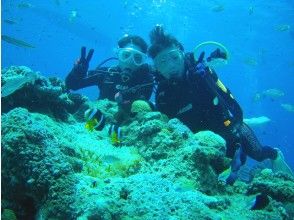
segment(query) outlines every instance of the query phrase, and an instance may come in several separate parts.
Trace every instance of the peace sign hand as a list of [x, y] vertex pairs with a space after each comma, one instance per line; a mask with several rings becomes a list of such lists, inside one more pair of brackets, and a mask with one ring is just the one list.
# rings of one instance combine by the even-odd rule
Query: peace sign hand
[[90, 49], [88, 54], [86, 58], [86, 47], [82, 47], [81, 50], [81, 55], [80, 59], [77, 60], [74, 66], [73, 70], [76, 75], [81, 78], [86, 76], [89, 67], [89, 63], [93, 55], [94, 51], [93, 49]]

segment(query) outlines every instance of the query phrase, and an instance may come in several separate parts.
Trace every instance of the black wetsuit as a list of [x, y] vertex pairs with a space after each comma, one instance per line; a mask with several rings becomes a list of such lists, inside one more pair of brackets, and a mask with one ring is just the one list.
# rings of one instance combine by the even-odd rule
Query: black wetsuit
[[[206, 67], [205, 74], [201, 75], [196, 73], [196, 65], [192, 53], [187, 53], [185, 59], [185, 73], [182, 79], [173, 79], [167, 80], [157, 77], [158, 84], [156, 94], [156, 106], [158, 110], [164, 113], [171, 118], [178, 118], [194, 132], [205, 130], [210, 130], [222, 136], [227, 141], [227, 156], [233, 158], [237, 149], [241, 146], [242, 152], [240, 156], [241, 164], [245, 163], [246, 158], [246, 154], [258, 161], [261, 161], [268, 158], [273, 159], [277, 158], [277, 151], [269, 147], [264, 147], [261, 145], [251, 129], [243, 121], [243, 115], [242, 110], [238, 103], [233, 97], [228, 89], [217, 83], [219, 80], [215, 72]], [[231, 168], [238, 170], [241, 165], [239, 164]]]
[[153, 75], [150, 68], [146, 63], [137, 70], [131, 73], [122, 71], [119, 67], [101, 67], [96, 69], [92, 71], [88, 71], [87, 75], [83, 77], [79, 77], [79, 75], [73, 70], [69, 73], [65, 80], [67, 88], [72, 90], [76, 90], [87, 87], [92, 86], [98, 86], [100, 93], [99, 99], [104, 99], [106, 98], [112, 101], [115, 101], [115, 95], [119, 93], [122, 97], [122, 101], [120, 104], [124, 106], [128, 106], [135, 100], [140, 99], [149, 101], [153, 90]]

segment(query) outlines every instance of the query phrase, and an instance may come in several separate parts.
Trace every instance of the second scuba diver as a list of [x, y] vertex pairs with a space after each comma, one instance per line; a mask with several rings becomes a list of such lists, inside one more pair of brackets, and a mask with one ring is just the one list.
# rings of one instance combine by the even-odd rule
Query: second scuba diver
[[227, 146], [227, 156], [232, 158], [230, 175], [226, 179], [226, 184], [233, 184], [237, 178], [238, 171], [245, 162], [247, 155], [258, 161], [262, 161], [266, 159], [271, 159], [273, 163], [273, 169], [283, 171], [292, 174], [291, 170], [287, 165], [280, 150], [266, 146], [262, 146], [253, 132], [248, 125], [243, 122], [243, 113], [241, 107], [233, 97], [229, 89], [224, 86], [213, 69], [209, 68], [207, 61], [216, 58], [225, 58], [226, 54], [222, 53], [219, 49], [214, 51], [206, 60], [204, 52], [196, 60], [193, 53], [184, 53], [184, 49], [181, 43], [172, 36], [165, 34], [162, 26], [158, 25], [150, 32], [150, 37], [151, 45], [148, 52], [150, 57], [153, 59], [155, 68], [158, 73], [156, 77], [157, 85], [156, 98], [156, 106], [159, 111], [165, 114], [170, 118], [178, 118], [194, 132], [205, 130], [210, 130], [220, 135], [226, 140]]
[[[153, 75], [150, 67], [146, 62], [147, 43], [140, 37], [135, 35], [126, 35], [118, 41], [117, 56], [118, 62], [118, 66], [105, 67], [103, 66], [107, 61], [115, 58], [110, 58], [104, 61], [94, 70], [88, 71], [90, 61], [94, 52], [92, 48], [86, 56], [86, 48], [82, 46], [80, 59], [76, 62], [73, 68], [66, 78], [65, 82], [68, 89], [75, 90], [91, 86], [98, 86], [100, 93], [99, 99], [107, 99], [118, 102], [119, 110], [115, 117], [116, 125], [111, 126], [109, 132], [111, 136], [115, 135], [115, 140], [120, 141], [120, 130], [119, 125], [124, 121], [126, 116], [130, 113], [132, 103], [136, 100], [143, 100], [147, 101], [150, 99], [153, 89]], [[103, 115], [99, 109], [90, 109], [85, 112], [86, 122], [87, 120], [86, 127], [90, 130], [99, 130], [103, 129], [105, 122]]]

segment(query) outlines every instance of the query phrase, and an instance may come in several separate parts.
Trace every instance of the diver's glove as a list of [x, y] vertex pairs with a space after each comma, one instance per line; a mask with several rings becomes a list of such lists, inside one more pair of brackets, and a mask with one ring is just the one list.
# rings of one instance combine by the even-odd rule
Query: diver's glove
[[153, 29], [150, 34], [150, 38], [151, 44], [154, 44], [156, 42], [164, 42], [165, 35], [163, 27], [163, 25], [157, 24]]
[[201, 76], [204, 77], [204, 75], [208, 72], [208, 68], [206, 64], [205, 63], [205, 58], [204, 60], [205, 52], [202, 52], [199, 57], [196, 63], [195, 71], [194, 71], [196, 74]]
[[210, 56], [206, 59], [208, 63], [209, 62], [212, 61], [213, 59], [217, 59], [221, 58], [219, 59], [225, 59], [226, 61], [227, 57], [227, 54], [224, 52], [223, 52], [218, 48], [210, 54]]
[[93, 49], [90, 49], [88, 54], [86, 57], [86, 47], [82, 47], [81, 50], [81, 56], [76, 62], [71, 72], [71, 73], [75, 75], [75, 77], [80, 78], [84, 78], [87, 74], [88, 69], [89, 67], [89, 63], [93, 55], [94, 51]]

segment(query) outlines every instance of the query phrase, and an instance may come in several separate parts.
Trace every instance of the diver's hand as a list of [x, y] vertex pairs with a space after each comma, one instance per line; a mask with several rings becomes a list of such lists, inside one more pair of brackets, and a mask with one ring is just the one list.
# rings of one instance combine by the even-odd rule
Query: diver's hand
[[204, 56], [205, 56], [205, 52], [202, 52], [197, 60], [195, 69], [195, 73], [198, 75], [203, 76], [207, 73], [207, 68], [208, 68], [205, 63]]
[[81, 56], [76, 62], [74, 66], [72, 71], [78, 78], [82, 78], [86, 76], [89, 67], [89, 63], [93, 55], [94, 51], [93, 49], [90, 49], [88, 54], [86, 58], [86, 47], [82, 47], [81, 50]]
[[151, 43], [158, 42], [163, 42], [165, 37], [164, 28], [163, 30], [163, 25], [157, 24], [152, 30], [150, 34], [150, 39]]
[[217, 59], [219, 58], [223, 59], [227, 59], [227, 54], [223, 52], [218, 48], [214, 51], [213, 51], [207, 59], [208, 63], [209, 62], [213, 59]]

